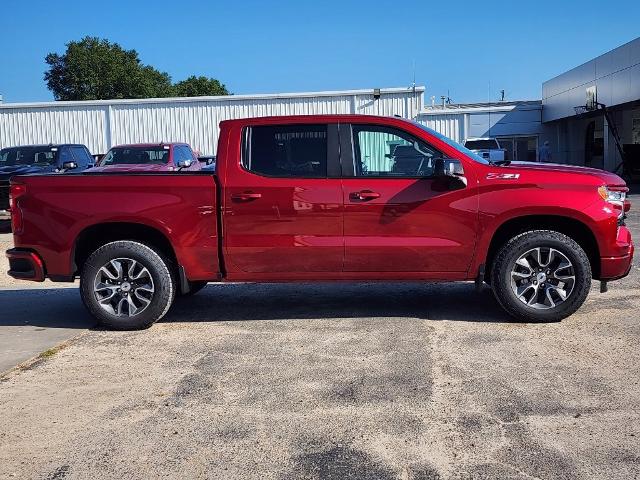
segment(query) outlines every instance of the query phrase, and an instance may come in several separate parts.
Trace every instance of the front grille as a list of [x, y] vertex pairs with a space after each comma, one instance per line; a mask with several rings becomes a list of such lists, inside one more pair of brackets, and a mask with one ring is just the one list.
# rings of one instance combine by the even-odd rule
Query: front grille
[[9, 183], [7, 182], [0, 182], [0, 210], [4, 210], [9, 208]]

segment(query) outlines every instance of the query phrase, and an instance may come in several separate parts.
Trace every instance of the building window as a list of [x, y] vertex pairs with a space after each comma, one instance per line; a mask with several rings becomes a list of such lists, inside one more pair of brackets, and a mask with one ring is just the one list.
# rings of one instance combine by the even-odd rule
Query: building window
[[519, 136], [517, 137], [499, 137], [498, 141], [502, 149], [505, 149], [505, 159], [515, 161], [537, 161], [538, 155], [538, 136]]
[[603, 168], [604, 154], [604, 128], [603, 121], [599, 120], [598, 122], [592, 120], [587, 126], [585, 134], [585, 166], [597, 168]]
[[640, 144], [640, 118], [634, 118], [632, 122], [632, 143], [635, 144]]

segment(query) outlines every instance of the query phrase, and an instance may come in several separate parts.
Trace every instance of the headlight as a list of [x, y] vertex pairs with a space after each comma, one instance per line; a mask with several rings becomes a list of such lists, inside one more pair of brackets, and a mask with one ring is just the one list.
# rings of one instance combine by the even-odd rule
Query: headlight
[[625, 187], [613, 187], [601, 186], [598, 188], [598, 192], [602, 199], [610, 203], [617, 204], [624, 204], [626, 197], [626, 193], [628, 189]]
[[619, 209], [618, 218], [618, 225], [624, 225], [625, 213], [626, 205], [625, 207], [626, 194], [629, 188], [618, 186], [600, 186], [598, 189], [598, 193], [604, 201], [613, 205], [615, 209]]

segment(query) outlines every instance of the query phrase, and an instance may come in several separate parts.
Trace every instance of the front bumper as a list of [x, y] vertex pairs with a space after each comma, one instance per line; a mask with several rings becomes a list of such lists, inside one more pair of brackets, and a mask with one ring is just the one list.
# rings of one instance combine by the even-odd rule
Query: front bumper
[[625, 226], [619, 227], [616, 242], [616, 247], [624, 254], [613, 257], [601, 257], [600, 264], [600, 280], [614, 280], [622, 278], [629, 274], [633, 262], [634, 246], [630, 232]]
[[11, 214], [9, 210], [5, 209], [0, 209], [0, 221], [3, 220], [10, 220], [11, 218]]
[[7, 274], [15, 279], [26, 280], [41, 282], [45, 280], [45, 270], [43, 261], [34, 251], [24, 250], [14, 248], [6, 251], [6, 256], [9, 261], [10, 269]]

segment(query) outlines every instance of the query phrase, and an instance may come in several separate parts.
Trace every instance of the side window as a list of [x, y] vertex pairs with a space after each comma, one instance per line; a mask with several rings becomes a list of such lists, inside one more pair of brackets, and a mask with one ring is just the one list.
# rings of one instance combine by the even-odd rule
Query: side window
[[183, 161], [188, 160], [192, 160], [192, 157], [190, 152], [188, 148], [184, 146], [180, 145], [174, 147], [174, 161], [176, 165], [180, 162]]
[[369, 125], [352, 125], [353, 134], [354, 164], [355, 176], [360, 177], [428, 177], [433, 175], [435, 159], [442, 157], [441, 153], [424, 142], [403, 131], [383, 126]]
[[177, 166], [182, 160], [183, 158], [182, 150], [181, 146], [173, 146], [173, 164]]
[[278, 177], [326, 178], [327, 174], [327, 125], [277, 125], [275, 126], [258, 126], [250, 127], [245, 130], [242, 164], [245, 169], [254, 173], [267, 176]]
[[73, 155], [74, 159], [80, 168], [82, 169], [86, 168], [94, 162], [84, 147], [78, 146], [69, 147]]
[[187, 160], [191, 160], [193, 163], [197, 160], [194, 155], [190, 147], [186, 146], [182, 146], [184, 159]]
[[59, 156], [59, 164], [61, 168], [63, 164], [67, 162], [75, 161], [72, 155], [69, 147], [60, 147]]

